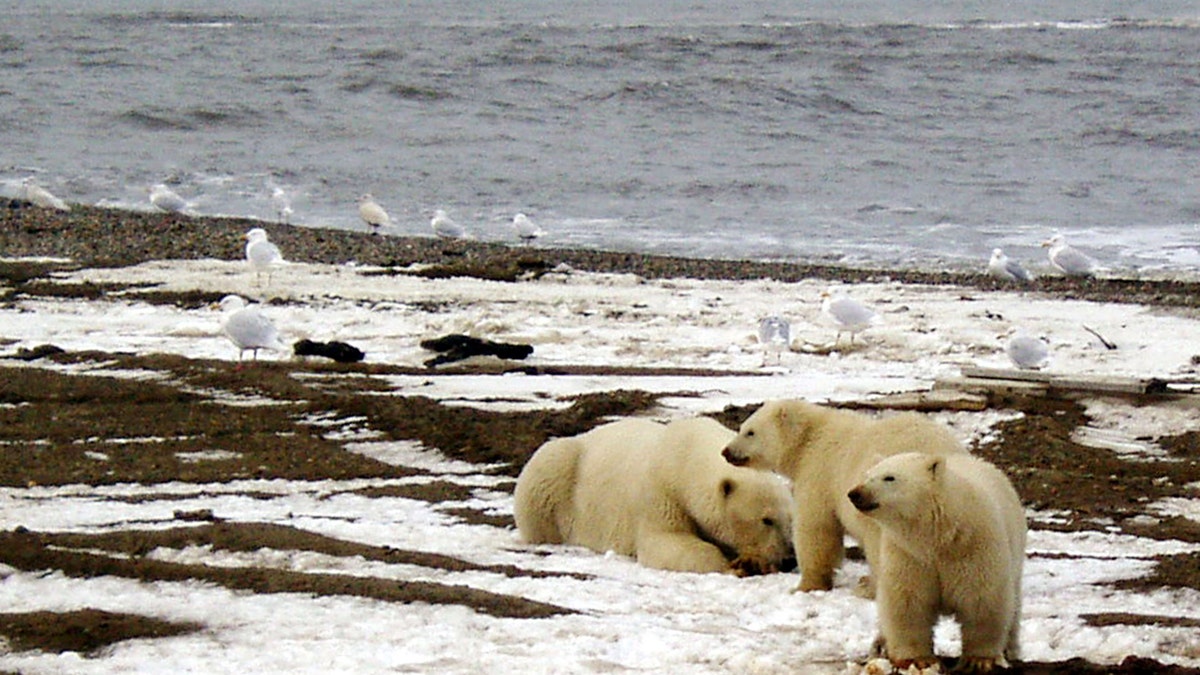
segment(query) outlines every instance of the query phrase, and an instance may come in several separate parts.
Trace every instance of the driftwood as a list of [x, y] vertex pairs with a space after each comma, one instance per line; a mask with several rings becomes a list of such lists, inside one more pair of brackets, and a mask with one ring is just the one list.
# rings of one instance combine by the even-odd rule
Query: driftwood
[[988, 396], [971, 392], [946, 389], [936, 389], [927, 391], [903, 392], [865, 400], [841, 402], [833, 404], [840, 408], [867, 410], [891, 410], [924, 412], [957, 411], [978, 412], [987, 409], [989, 405]]
[[1190, 383], [1173, 383], [1160, 378], [1150, 377], [1139, 378], [1133, 377], [1073, 375], [1040, 371], [986, 368], [963, 367], [961, 378], [939, 380], [934, 388], [965, 390], [1004, 391], [1034, 395], [1065, 394], [1071, 393], [1078, 394], [1168, 395], [1192, 393]]
[[533, 346], [526, 344], [501, 343], [460, 334], [451, 334], [438, 338], [425, 340], [420, 343], [421, 348], [441, 353], [437, 356], [424, 362], [426, 366], [431, 368], [443, 364], [462, 360], [475, 356], [495, 356], [502, 359], [524, 360], [534, 351]]

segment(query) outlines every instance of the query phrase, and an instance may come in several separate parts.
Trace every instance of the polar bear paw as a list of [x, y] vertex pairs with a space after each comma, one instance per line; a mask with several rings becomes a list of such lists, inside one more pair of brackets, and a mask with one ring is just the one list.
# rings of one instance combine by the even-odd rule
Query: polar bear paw
[[983, 673], [991, 673], [997, 668], [1006, 668], [1008, 664], [1002, 660], [993, 657], [971, 656], [962, 656], [955, 665], [951, 672], [972, 674]]
[[730, 562], [730, 568], [736, 576], [741, 577], [753, 576], [769, 574], [779, 571], [778, 566], [768, 562], [755, 558], [740, 556]]

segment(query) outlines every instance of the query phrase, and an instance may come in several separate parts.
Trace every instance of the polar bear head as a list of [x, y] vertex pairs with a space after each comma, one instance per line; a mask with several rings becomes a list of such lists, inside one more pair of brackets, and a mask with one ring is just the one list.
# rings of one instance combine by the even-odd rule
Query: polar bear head
[[907, 452], [887, 457], [868, 470], [859, 485], [848, 492], [847, 497], [860, 512], [881, 522], [890, 522], [898, 524], [917, 522], [926, 516], [937, 501], [935, 494], [939, 481], [946, 471], [946, 458], [918, 452]]
[[723, 452], [725, 459], [733, 465], [776, 471], [781, 471], [790, 455], [805, 444], [814, 421], [822, 409], [814, 404], [798, 400], [773, 400], [765, 403], [742, 424], [736, 437], [728, 443]]
[[707, 534], [720, 542], [723, 548], [737, 552], [733, 564], [738, 572], [745, 575], [779, 571], [785, 560], [792, 555], [793, 547], [791, 537], [794, 502], [786, 481], [767, 472], [730, 467], [730, 473], [719, 481], [717, 497], [721, 505], [721, 517]]

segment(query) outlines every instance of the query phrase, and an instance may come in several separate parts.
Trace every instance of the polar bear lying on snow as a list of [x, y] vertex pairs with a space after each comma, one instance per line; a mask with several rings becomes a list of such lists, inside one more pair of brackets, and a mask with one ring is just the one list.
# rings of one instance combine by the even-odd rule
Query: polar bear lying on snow
[[551, 440], [538, 449], [520, 473], [516, 487], [514, 513], [521, 538], [530, 543], [568, 543], [635, 556], [640, 564], [661, 569], [696, 572], [721, 572], [741, 575], [776, 571], [791, 554], [791, 515], [794, 508], [785, 482], [770, 473], [731, 466], [720, 454], [735, 432], [706, 417], [662, 424], [642, 419], [628, 419], [607, 424], [575, 437]]
[[961, 624], [962, 655], [955, 670], [983, 673], [1018, 656], [1022, 569], [1025, 555], [1026, 522], [1021, 501], [1007, 477], [993, 465], [968, 455], [933, 456], [907, 452], [887, 458], [868, 471], [862, 483], [848, 492], [848, 500], [865, 516], [880, 525], [879, 562], [871, 569], [876, 579], [880, 634], [877, 646], [900, 670], [914, 664], [925, 669], [938, 661], [933, 649], [933, 629], [939, 614], [953, 614]]

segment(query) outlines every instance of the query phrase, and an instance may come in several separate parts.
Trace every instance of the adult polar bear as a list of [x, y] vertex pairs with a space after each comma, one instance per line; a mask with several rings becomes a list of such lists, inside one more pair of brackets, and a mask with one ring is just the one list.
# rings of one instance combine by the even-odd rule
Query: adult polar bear
[[862, 483], [847, 494], [858, 510], [881, 525], [880, 566], [872, 571], [876, 575], [880, 631], [879, 647], [899, 670], [915, 664], [922, 669], [936, 664], [932, 631], [939, 614], [953, 614], [961, 624], [962, 654], [955, 671], [985, 672], [1018, 656], [1022, 569], [1025, 555], [1026, 523], [1023, 506], [1012, 484], [1000, 470], [985, 461], [966, 455], [933, 456], [917, 453], [904, 453], [887, 458], [868, 471]]
[[735, 433], [709, 418], [694, 418], [662, 424], [642, 419], [627, 419], [603, 425], [579, 436], [551, 440], [538, 449], [520, 473], [515, 491], [514, 514], [521, 537], [529, 543], [568, 543], [635, 556], [640, 564], [661, 569], [696, 572], [726, 572], [740, 575], [775, 571], [791, 553], [790, 530], [792, 501], [783, 481], [769, 473], [729, 466], [720, 453]]
[[[912, 451], [941, 455], [964, 452], [962, 446], [946, 427], [917, 413], [904, 413], [876, 418], [863, 413], [820, 406], [801, 400], [775, 400], [766, 402], [742, 424], [736, 437], [727, 444], [723, 454], [731, 464], [775, 471], [791, 479], [795, 504], [793, 543], [802, 576], [798, 591], [831, 590], [835, 571], [844, 554], [844, 534], [848, 532], [860, 543], [872, 571], [878, 563], [879, 525], [855, 509], [845, 495], [857, 485], [865, 471], [886, 456]], [[873, 593], [868, 582], [866, 593]]]

